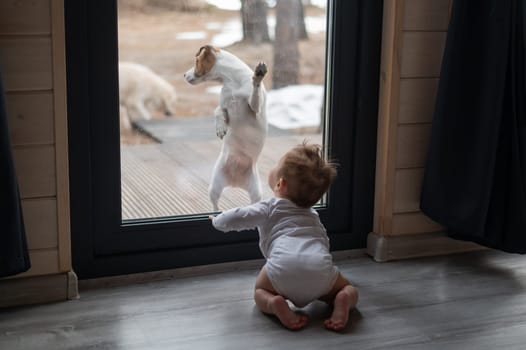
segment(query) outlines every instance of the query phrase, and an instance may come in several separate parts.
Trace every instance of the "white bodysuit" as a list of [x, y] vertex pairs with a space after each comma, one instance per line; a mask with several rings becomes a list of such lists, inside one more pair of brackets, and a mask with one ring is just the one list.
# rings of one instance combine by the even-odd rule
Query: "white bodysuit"
[[275, 290], [297, 306], [302, 307], [324, 295], [330, 291], [338, 276], [338, 269], [332, 264], [332, 257], [329, 250], [329, 240], [325, 229], [316, 211], [311, 208], [303, 208], [299, 207], [289, 200], [281, 198], [272, 198], [247, 206], [228, 210], [220, 214], [213, 219], [213, 226], [217, 229], [225, 232], [232, 231], [239, 231], [257, 228], [259, 233], [259, 247], [266, 260], [266, 270], [269, 278]]

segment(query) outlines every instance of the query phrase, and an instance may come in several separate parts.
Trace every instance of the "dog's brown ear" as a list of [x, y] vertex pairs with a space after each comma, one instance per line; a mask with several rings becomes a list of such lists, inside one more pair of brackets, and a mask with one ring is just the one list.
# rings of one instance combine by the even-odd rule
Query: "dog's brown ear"
[[201, 46], [203, 47], [200, 47], [198, 51], [195, 55], [195, 57], [197, 57], [201, 54], [202, 50], [203, 50], [207, 47], [205, 46]]
[[201, 47], [196, 56], [196, 66], [194, 72], [196, 76], [201, 76], [209, 72], [212, 68], [216, 61], [216, 57], [212, 52], [218, 50], [209, 45], [204, 45], [206, 46]]
[[207, 52], [205, 53], [209, 53], [213, 52], [216, 53], [220, 51], [219, 49], [211, 45], [205, 45], [201, 47], [200, 47], [197, 53], [196, 52], [196, 57], [197, 57], [201, 54], [203, 50]]

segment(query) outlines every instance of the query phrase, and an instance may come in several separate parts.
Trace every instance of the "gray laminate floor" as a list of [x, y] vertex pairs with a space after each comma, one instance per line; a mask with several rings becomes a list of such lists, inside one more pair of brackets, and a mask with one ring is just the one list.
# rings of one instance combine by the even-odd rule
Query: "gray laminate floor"
[[322, 321], [329, 311], [323, 303], [316, 303], [307, 308], [311, 321], [306, 329], [298, 332], [287, 331], [274, 320], [257, 311], [252, 300], [252, 291], [256, 270], [241, 271], [100, 289], [81, 290], [81, 299], [56, 304], [0, 310], [0, 350], [29, 349], [128, 349], [211, 349], [426, 349], [526, 349], [526, 257], [490, 251], [480, 251], [466, 254], [383, 263], [376, 263], [366, 256], [338, 262], [341, 269], [359, 288], [361, 297], [358, 308], [351, 313], [349, 326], [341, 334], [323, 330]]

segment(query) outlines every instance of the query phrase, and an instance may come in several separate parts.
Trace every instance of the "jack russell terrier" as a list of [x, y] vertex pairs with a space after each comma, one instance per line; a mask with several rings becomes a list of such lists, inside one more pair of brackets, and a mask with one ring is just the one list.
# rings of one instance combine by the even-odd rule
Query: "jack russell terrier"
[[234, 55], [224, 50], [207, 45], [200, 48], [196, 55], [195, 66], [184, 74], [185, 80], [193, 85], [208, 81], [217, 81], [223, 84], [220, 95], [219, 105], [214, 111], [216, 132], [218, 138], [223, 139], [222, 148], [214, 167], [209, 192], [210, 198], [214, 211], [219, 211], [218, 204], [222, 191], [228, 186], [242, 188], [248, 192], [252, 204], [261, 199], [261, 188], [257, 165], [257, 161], [263, 147], [267, 135], [266, 104], [266, 91], [262, 81], [267, 72], [267, 66], [263, 63], [259, 63], [253, 72], [243, 61]]

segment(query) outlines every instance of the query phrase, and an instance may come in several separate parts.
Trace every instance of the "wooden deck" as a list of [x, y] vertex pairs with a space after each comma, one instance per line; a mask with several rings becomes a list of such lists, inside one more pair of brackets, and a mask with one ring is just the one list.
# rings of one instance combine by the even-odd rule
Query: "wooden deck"
[[[212, 118], [197, 118], [193, 121], [169, 120], [157, 121], [141, 124], [142, 128], [161, 143], [137, 145], [121, 145], [121, 154], [122, 220], [198, 214], [211, 212], [212, 208], [208, 196], [209, 179], [216, 159], [219, 153], [222, 141], [216, 137]], [[285, 132], [271, 128], [261, 156], [258, 163], [264, 198], [272, 195], [266, 184], [268, 171], [285, 152], [305, 139], [314, 143], [322, 143], [322, 133], [297, 133]], [[247, 195], [242, 189], [226, 188], [220, 200], [220, 210], [250, 203]]]

